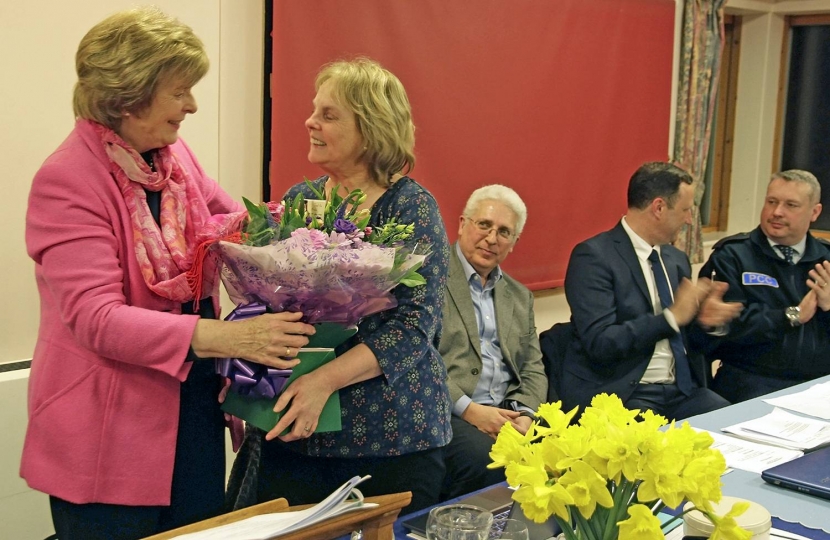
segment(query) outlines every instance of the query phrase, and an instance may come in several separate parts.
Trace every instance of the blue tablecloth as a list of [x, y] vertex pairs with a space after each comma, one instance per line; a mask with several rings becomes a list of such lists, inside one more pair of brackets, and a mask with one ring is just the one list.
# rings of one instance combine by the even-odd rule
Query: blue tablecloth
[[[769, 510], [773, 517], [773, 527], [817, 540], [830, 540], [830, 501], [768, 484], [762, 480], [759, 474], [738, 470], [734, 470], [723, 477], [723, 494], [742, 498], [756, 502]], [[695, 428], [719, 431], [723, 427], [762, 416], [770, 412], [774, 408], [762, 399], [803, 391], [816, 383], [830, 381], [830, 375], [820, 379], [716, 411], [688, 419], [689, 423]], [[399, 517], [394, 526], [395, 538], [399, 540], [407, 539], [407, 532], [401, 524], [406, 519], [430, 511], [427, 509]], [[448, 504], [458, 499], [440, 504]]]
[[[762, 505], [772, 514], [774, 527], [817, 539], [830, 540], [830, 500], [820, 498], [766, 483], [759, 474], [738, 470], [734, 470], [723, 477], [723, 494], [747, 499]], [[696, 428], [717, 432], [724, 427], [763, 416], [772, 411], [774, 407], [764, 402], [765, 399], [803, 391], [816, 384], [830, 381], [830, 375], [822, 378], [716, 411], [687, 419]]]

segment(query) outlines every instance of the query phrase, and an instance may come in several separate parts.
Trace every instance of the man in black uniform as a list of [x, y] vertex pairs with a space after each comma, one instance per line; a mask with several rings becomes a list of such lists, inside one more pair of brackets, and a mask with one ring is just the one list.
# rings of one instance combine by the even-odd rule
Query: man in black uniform
[[721, 359], [723, 363], [714, 380], [713, 389], [732, 403], [736, 403], [825, 375], [830, 374], [830, 312], [830, 245], [808, 233], [810, 224], [817, 219], [821, 211], [819, 183], [813, 174], [800, 170], [789, 170], [773, 175], [768, 186], [759, 226], [751, 232], [724, 238], [716, 244], [709, 260], [698, 276], [728, 282], [729, 288], [723, 300], [740, 302], [745, 306], [739, 317], [731, 322], [722, 336], [707, 335], [714, 352], [708, 356]]

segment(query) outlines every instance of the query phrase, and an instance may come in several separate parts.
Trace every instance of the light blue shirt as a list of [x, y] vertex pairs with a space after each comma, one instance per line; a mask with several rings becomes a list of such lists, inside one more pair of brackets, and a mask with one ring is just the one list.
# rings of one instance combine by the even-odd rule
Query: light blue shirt
[[[806, 249], [806, 235], [800, 242], [789, 247], [793, 247], [793, 264], [797, 264], [803, 256]], [[774, 247], [780, 244], [778, 244], [768, 237], [766, 237], [771, 247], [773, 247], [773, 251], [781, 260], [785, 259], [784, 255], [779, 250]]]
[[500, 406], [505, 398], [509, 384], [513, 377], [503, 358], [498, 335], [494, 298], [494, 290], [496, 283], [503, 277], [499, 266], [492, 270], [485, 284], [481, 285], [481, 277], [469, 263], [461, 251], [460, 246], [456, 245], [457, 254], [467, 279], [478, 327], [482, 364], [479, 381], [471, 397], [463, 396], [454, 404], [453, 414], [460, 417], [471, 402], [492, 406]]

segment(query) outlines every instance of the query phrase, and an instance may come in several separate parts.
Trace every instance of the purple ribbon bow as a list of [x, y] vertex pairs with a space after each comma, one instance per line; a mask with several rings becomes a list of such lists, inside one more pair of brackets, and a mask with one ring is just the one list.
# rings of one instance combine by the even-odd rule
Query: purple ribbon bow
[[[281, 393], [289, 377], [292, 373], [292, 369], [278, 369], [236, 358], [216, 358], [215, 367], [217, 373], [231, 380], [230, 390], [242, 395], [260, 398], [272, 399]], [[258, 301], [248, 304], [242, 304], [238, 306], [224, 319], [227, 321], [238, 321], [266, 313], [266, 306]]]

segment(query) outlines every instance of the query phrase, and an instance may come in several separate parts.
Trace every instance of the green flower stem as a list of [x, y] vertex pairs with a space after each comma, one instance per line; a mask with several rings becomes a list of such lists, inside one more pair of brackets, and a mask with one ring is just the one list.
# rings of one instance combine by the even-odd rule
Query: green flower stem
[[610, 540], [617, 537], [618, 529], [617, 523], [623, 519], [622, 518], [626, 516], [631, 497], [637, 484], [629, 481], [624, 477], [622, 477], [620, 483], [617, 487], [614, 493], [614, 506], [612, 510], [610, 518], [606, 523], [604, 533], [602, 538], [606, 540]]
[[554, 514], [554, 518], [556, 522], [562, 530], [565, 536], [566, 540], [579, 540], [570, 523], [565, 521], [559, 516]]
[[577, 509], [574, 509], [573, 514], [576, 523], [577, 531], [581, 531], [579, 535], [583, 540], [599, 540], [602, 538], [601, 531], [597, 530], [595, 524], [591, 520], [585, 519]]

